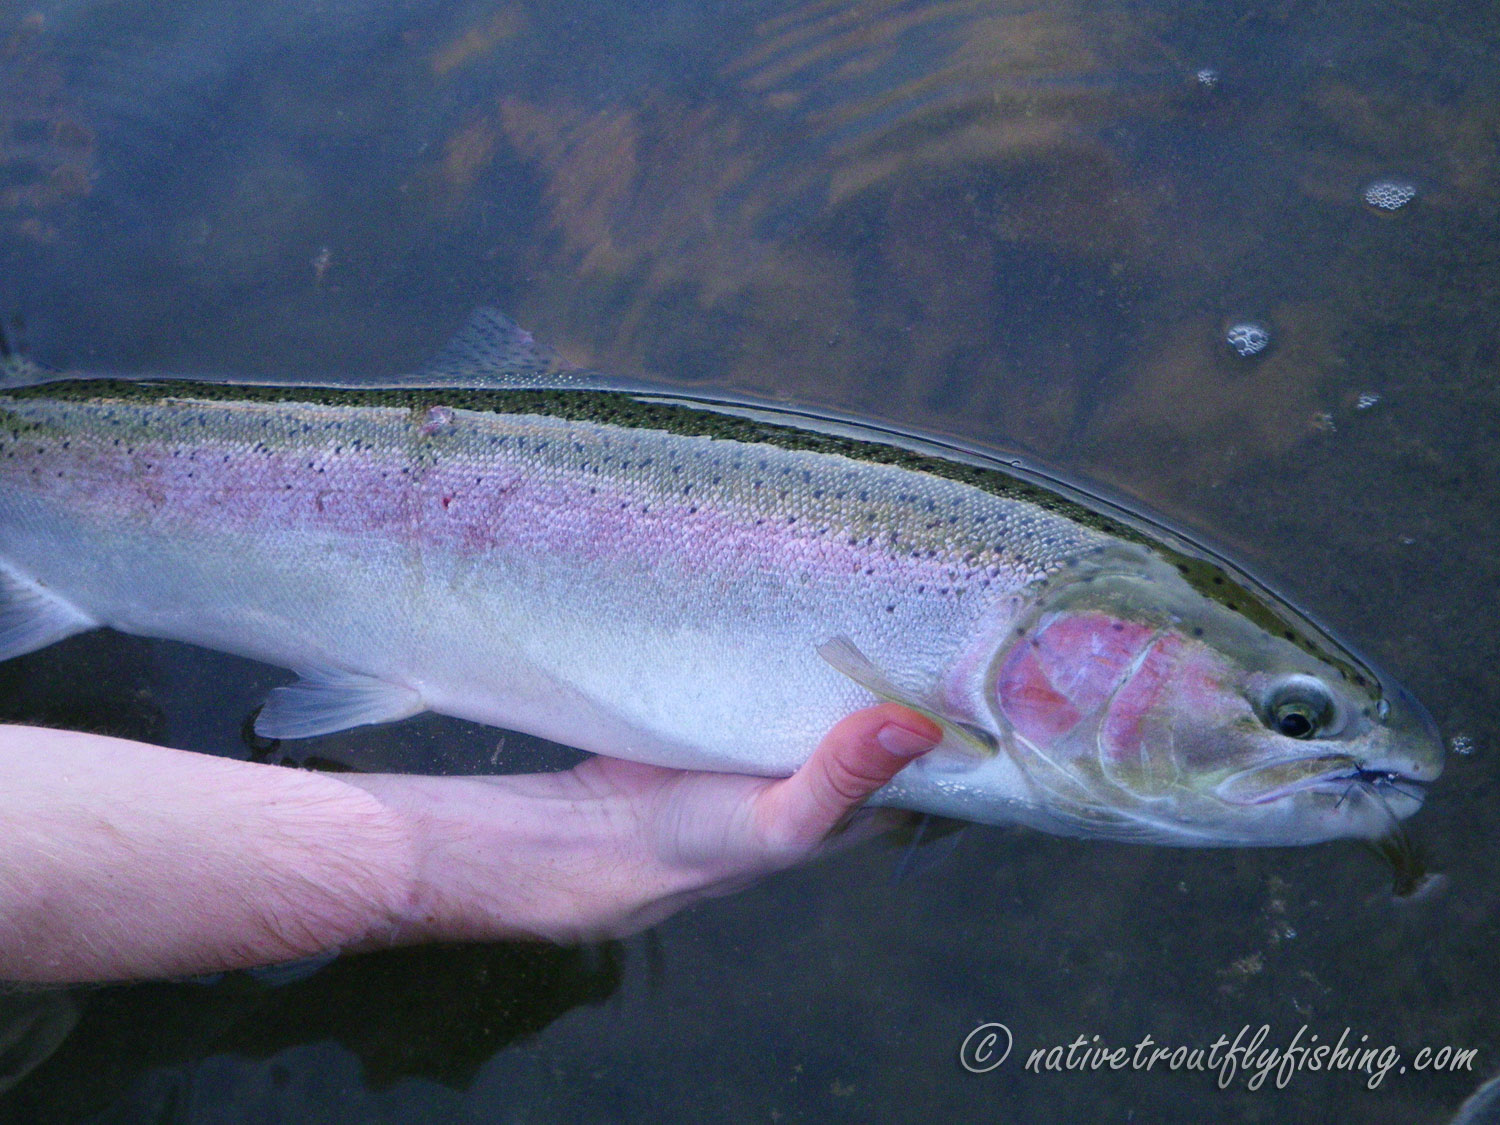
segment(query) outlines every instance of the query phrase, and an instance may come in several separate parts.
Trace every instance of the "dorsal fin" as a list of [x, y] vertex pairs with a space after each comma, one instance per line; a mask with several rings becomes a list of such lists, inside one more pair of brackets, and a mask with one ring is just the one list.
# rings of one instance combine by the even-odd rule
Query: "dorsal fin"
[[27, 386], [48, 381], [58, 376], [58, 371], [19, 355], [0, 356], [0, 388], [9, 388]]
[[12, 320], [7, 328], [6, 320], [0, 319], [0, 387], [24, 386], [48, 380], [56, 374], [52, 369], [32, 360], [25, 354], [23, 323], [18, 316]]
[[493, 307], [480, 307], [473, 312], [464, 326], [431, 361], [410, 378], [415, 384], [518, 389], [592, 386], [596, 380], [588, 377], [591, 373], [568, 367], [554, 351], [537, 342], [532, 334], [503, 313]]

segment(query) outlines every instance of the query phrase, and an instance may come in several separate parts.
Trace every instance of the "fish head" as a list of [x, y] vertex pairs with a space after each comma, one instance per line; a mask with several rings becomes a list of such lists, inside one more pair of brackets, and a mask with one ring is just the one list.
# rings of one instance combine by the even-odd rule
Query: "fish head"
[[1424, 784], [1440, 774], [1443, 748], [1434, 723], [1416, 700], [1287, 608], [1237, 582], [1218, 579], [1230, 592], [1191, 579], [1186, 566], [1152, 557], [1148, 563], [1086, 571], [1048, 588], [1019, 623], [990, 666], [986, 695], [998, 741], [1033, 786], [1036, 800], [1065, 832], [1181, 844], [1284, 845], [1383, 835], [1421, 806]]

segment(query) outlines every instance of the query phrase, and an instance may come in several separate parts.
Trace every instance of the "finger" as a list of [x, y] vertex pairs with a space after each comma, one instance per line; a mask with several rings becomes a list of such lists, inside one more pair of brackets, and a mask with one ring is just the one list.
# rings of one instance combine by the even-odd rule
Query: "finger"
[[792, 776], [765, 789], [755, 809], [759, 826], [771, 846], [810, 850], [841, 825], [845, 818], [915, 758], [933, 748], [942, 738], [941, 728], [929, 719], [899, 705], [888, 702], [853, 714], [840, 721], [825, 737], [808, 761]]

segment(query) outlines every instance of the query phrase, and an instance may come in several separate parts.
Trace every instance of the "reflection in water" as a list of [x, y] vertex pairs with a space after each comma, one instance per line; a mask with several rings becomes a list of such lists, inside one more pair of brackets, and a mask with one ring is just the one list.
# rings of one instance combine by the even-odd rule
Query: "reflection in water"
[[[768, 394], [812, 387], [825, 403], [879, 409], [897, 419], [971, 417], [976, 433], [1057, 461], [1078, 460], [1160, 500], [1193, 494], [1319, 437], [1347, 356], [1350, 292], [1328, 281], [1372, 276], [1405, 231], [1362, 231], [1361, 189], [1396, 154], [1434, 184], [1433, 199], [1478, 199], [1495, 164], [1483, 132], [1494, 115], [1480, 103], [1438, 108], [1309, 67], [1280, 74], [1287, 95], [1276, 99], [1245, 70], [1198, 67], [1169, 42], [1175, 28], [1163, 13], [1076, 5], [828, 1], [770, 16], [721, 66], [711, 91], [671, 88], [599, 106], [581, 92], [536, 98], [508, 91], [477, 102], [443, 149], [440, 180], [451, 201], [491, 189], [484, 171], [509, 149], [540, 174], [551, 233], [527, 249], [533, 279], [518, 307], [579, 363], [723, 383]], [[1270, 317], [1283, 344], [1253, 372], [1226, 368], [1220, 357], [1225, 322], [1244, 312]], [[1293, 210], [1310, 204], [1330, 218], [1327, 230], [1286, 229]], [[1429, 156], [1435, 135], [1448, 154], [1441, 168]], [[1253, 62], [1255, 40], [1247, 33], [1235, 45]], [[1334, 142], [1289, 148], [1288, 135]], [[1445, 44], [1417, 42], [1406, 50], [1434, 54]]]
[[1151, 456], [1154, 479], [1171, 483], [1174, 476], [1197, 485], [1221, 486], [1249, 462], [1279, 453], [1318, 433], [1319, 387], [1309, 376], [1336, 363], [1336, 341], [1330, 338], [1338, 322], [1326, 303], [1273, 305], [1266, 322], [1274, 326], [1274, 344], [1244, 357], [1227, 345], [1223, 320], [1209, 311], [1161, 331], [1155, 347], [1121, 369], [1129, 389], [1115, 398], [1091, 428], [1095, 448], [1136, 450], [1141, 457]]
[[45, 18], [36, 12], [11, 23], [0, 16], [0, 227], [28, 242], [50, 242], [59, 237], [58, 223], [65, 222], [69, 208], [90, 193], [94, 171], [95, 133], [79, 119], [65, 91], [63, 73], [45, 50]]
[[76, 1025], [79, 1014], [77, 1005], [68, 993], [60, 991], [0, 993], [0, 1095], [8, 1091], [54, 1054]]
[[[1187, 80], [1130, 32], [1094, 13], [961, 3], [817, 4], [766, 21], [748, 48], [722, 66], [711, 101], [670, 91], [603, 108], [578, 99], [501, 94], [490, 107], [480, 103], [442, 148], [441, 181], [449, 193], [485, 189], [484, 170], [504, 141], [541, 173], [554, 237], [537, 240], [535, 282], [522, 304], [568, 313], [567, 338], [557, 341], [580, 362], [651, 369], [680, 379], [714, 378], [766, 393], [816, 385], [828, 401], [886, 401], [891, 411], [977, 406], [1037, 447], [1054, 444], [1077, 410], [1078, 384], [1118, 342], [1088, 316], [1063, 357], [1030, 353], [1036, 322], [1102, 304], [1092, 290], [1117, 287], [1144, 250], [1149, 213], [1107, 131], [1125, 118], [1186, 112]], [[1157, 55], [1155, 74], [1121, 78], [1120, 60], [1143, 52]], [[955, 372], [984, 373], [955, 384]]]
[[[227, 1068], [250, 1071], [244, 1060], [273, 1059], [299, 1044], [335, 1042], [356, 1061], [348, 1080], [378, 1091], [405, 1079], [425, 1079], [460, 1091], [470, 1085], [480, 1067], [505, 1045], [530, 1037], [573, 1007], [602, 1004], [620, 986], [621, 962], [614, 946], [561, 949], [544, 945], [427, 946], [344, 959], [306, 980], [272, 989], [238, 973], [216, 987], [181, 984], [106, 988], [83, 996], [87, 1017], [71, 1039], [9, 1100], [14, 1119], [32, 1122], [75, 1121], [113, 1105], [118, 1119], [157, 1120], [202, 1076], [209, 1078]], [[149, 1033], [142, 1033], [143, 1013], [149, 1013]], [[204, 1111], [220, 1099], [209, 1093]]]
[[430, 56], [430, 65], [434, 75], [443, 78], [458, 70], [480, 61], [503, 42], [517, 36], [525, 26], [525, 14], [519, 6], [509, 5], [501, 8], [480, 23], [470, 26], [454, 39], [445, 44]]

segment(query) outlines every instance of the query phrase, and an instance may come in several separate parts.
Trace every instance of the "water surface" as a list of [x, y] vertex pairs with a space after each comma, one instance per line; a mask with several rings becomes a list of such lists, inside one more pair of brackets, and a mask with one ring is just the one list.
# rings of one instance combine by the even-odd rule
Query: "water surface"
[[[19, 1121], [694, 1119], [1441, 1122], [1500, 1061], [1500, 747], [1497, 743], [1500, 435], [1500, 20], [1491, 5], [1041, 3], [449, 3], [124, 3], [0, 4], [0, 315], [41, 361], [118, 372], [389, 376], [421, 364], [479, 303], [499, 304], [573, 362], [711, 391], [765, 394], [955, 436], [1085, 481], [1195, 532], [1283, 590], [1408, 684], [1475, 753], [1454, 759], [1412, 829], [1446, 891], [1414, 902], [1392, 897], [1388, 871], [1356, 843], [1292, 850], [1196, 852], [1066, 840], [1020, 830], [972, 828], [935, 868], [894, 882], [900, 851], [878, 845], [689, 910], [638, 939], [583, 951], [510, 946], [416, 950], [352, 959], [280, 989], [243, 978], [79, 992], [80, 1023], [56, 1054], [0, 1102]], [[284, 672], [179, 645], [99, 633], [0, 666], [0, 712], [244, 757], [243, 718]], [[1282, 1090], [1188, 1072], [1026, 1073], [1027, 1052], [1075, 1040], [1197, 1046], [1266, 1023], [1278, 1045], [1298, 1032], [1383, 1046], [1477, 1048], [1471, 1073], [1297, 1073]], [[563, 765], [567, 751], [429, 715], [304, 746], [319, 762], [446, 772], [492, 756], [516, 769]], [[958, 1046], [984, 1020], [1008, 1025], [1018, 1053], [985, 1076], [963, 1071]], [[1362, 201], [1379, 179], [1410, 181], [1416, 198], [1388, 214]], [[1244, 360], [1224, 340], [1244, 320], [1265, 326], [1271, 346]]]

